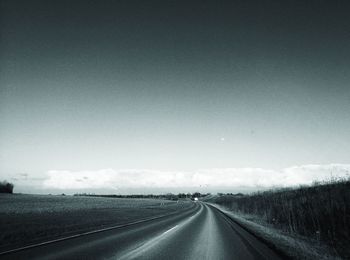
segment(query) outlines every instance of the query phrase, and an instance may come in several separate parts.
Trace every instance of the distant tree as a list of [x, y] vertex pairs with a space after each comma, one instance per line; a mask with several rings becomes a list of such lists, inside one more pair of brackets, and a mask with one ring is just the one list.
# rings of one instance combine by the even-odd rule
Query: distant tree
[[12, 195], [14, 186], [13, 184], [6, 181], [2, 181], [1, 183], [0, 181], [0, 193], [11, 193]]
[[186, 198], [186, 194], [184, 193], [179, 193], [178, 196], [178, 198]]
[[192, 198], [197, 198], [201, 197], [201, 193], [199, 192], [195, 192], [192, 194]]
[[175, 195], [171, 193], [167, 193], [166, 195], [165, 193], [165, 199], [170, 200], [177, 200], [178, 199], [177, 195]]

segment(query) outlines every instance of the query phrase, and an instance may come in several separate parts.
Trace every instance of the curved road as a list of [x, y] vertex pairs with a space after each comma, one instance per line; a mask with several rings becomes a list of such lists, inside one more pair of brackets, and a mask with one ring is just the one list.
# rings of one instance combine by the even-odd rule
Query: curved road
[[0, 259], [202, 259], [281, 259], [278, 255], [257, 239], [238, 225], [217, 209], [199, 201], [195, 207], [180, 213], [123, 227], [76, 237], [8, 253], [0, 255]]

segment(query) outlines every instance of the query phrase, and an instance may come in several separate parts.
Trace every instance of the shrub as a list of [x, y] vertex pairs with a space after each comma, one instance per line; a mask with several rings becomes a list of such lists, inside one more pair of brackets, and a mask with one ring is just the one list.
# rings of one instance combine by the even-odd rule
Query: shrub
[[6, 181], [2, 181], [4, 182], [0, 182], [0, 193], [11, 193], [12, 195], [14, 186], [13, 184]]

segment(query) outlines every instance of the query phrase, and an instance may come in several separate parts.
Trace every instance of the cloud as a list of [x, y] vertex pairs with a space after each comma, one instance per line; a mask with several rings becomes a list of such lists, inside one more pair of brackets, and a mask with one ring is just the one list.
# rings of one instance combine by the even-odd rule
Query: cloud
[[329, 180], [335, 178], [349, 177], [350, 169], [350, 164], [328, 164], [326, 165], [306, 165], [289, 167], [279, 171], [259, 168], [224, 168], [206, 169], [185, 172], [179, 171], [163, 171], [143, 169], [129, 169], [123, 170], [103, 169], [95, 171], [80, 171], [58, 170], [52, 170], [47, 173], [48, 177], [43, 183], [43, 188], [66, 189], [116, 189], [151, 188], [155, 189], [164, 188], [183, 188], [200, 187], [223, 188], [235, 188], [240, 187], [257, 188], [286, 187], [298, 185], [308, 185], [315, 181], [320, 181]]
[[350, 177], [350, 164], [331, 164], [323, 165], [311, 164], [309, 165], [296, 166], [284, 169], [283, 172], [285, 179], [288, 183], [306, 184], [310, 184], [315, 181], [321, 181], [346, 177]]
[[102, 170], [92, 171], [72, 171], [64, 170], [62, 171], [58, 170], [54, 170], [48, 171], [48, 179], [43, 182], [43, 186], [46, 188], [67, 189], [86, 189], [107, 188], [105, 187], [111, 188], [111, 185], [114, 181], [116, 173], [113, 169], [103, 169]]

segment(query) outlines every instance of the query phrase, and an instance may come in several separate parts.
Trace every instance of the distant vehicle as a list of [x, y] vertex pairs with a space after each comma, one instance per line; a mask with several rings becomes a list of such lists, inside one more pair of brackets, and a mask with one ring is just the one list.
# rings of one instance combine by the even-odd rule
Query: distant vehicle
[[194, 199], [195, 202], [199, 200], [198, 199], [196, 196]]

